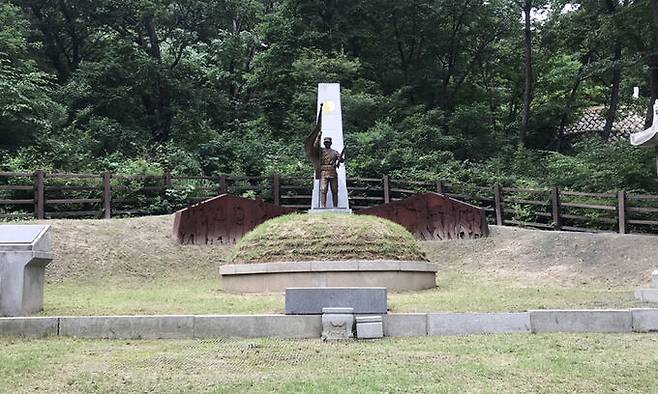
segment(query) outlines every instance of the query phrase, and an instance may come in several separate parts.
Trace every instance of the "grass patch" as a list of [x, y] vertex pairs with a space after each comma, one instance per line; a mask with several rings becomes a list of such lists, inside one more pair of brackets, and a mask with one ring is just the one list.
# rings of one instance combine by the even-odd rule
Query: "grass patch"
[[341, 343], [325, 343], [318, 340], [241, 339], [197, 340], [81, 340], [62, 338], [38, 340], [0, 338], [0, 392], [36, 391], [59, 392], [254, 392], [531, 392], [655, 392], [658, 388], [658, 339], [655, 335], [629, 334], [526, 334], [520, 335], [489, 335], [464, 337], [387, 338], [382, 340]]
[[[242, 295], [223, 292], [218, 279], [166, 278], [144, 282], [131, 279], [84, 283], [70, 281], [45, 285], [44, 310], [41, 315], [178, 314], [232, 314], [255, 313], [284, 313], [284, 294], [266, 295]], [[440, 272], [438, 276], [438, 288], [412, 292], [389, 293], [388, 299], [391, 312], [474, 311], [524, 311], [530, 309], [571, 308], [623, 308], [647, 305], [634, 300], [630, 289], [619, 288], [612, 290], [597, 286], [564, 287], [539, 285], [531, 286], [521, 286], [518, 281], [452, 272]]]
[[281, 313], [283, 309], [283, 297], [279, 295], [270, 295], [252, 296], [225, 293], [221, 291], [218, 279], [172, 278], [141, 282], [129, 279], [121, 281], [80, 283], [76, 282], [68, 282], [46, 285], [44, 296], [44, 309], [40, 315], [108, 315], [125, 314], [129, 315], [146, 314], [237, 314], [260, 313]]
[[454, 272], [439, 272], [437, 276], [437, 288], [418, 291], [393, 294], [389, 296], [389, 308], [395, 312], [421, 312], [440, 311], [463, 312], [491, 312], [524, 311], [532, 309], [619, 308], [640, 307], [650, 305], [635, 300], [631, 289], [618, 288], [612, 289], [598, 285], [592, 285], [576, 287], [562, 287], [558, 285], [534, 284], [528, 285], [512, 279]]
[[408, 231], [401, 226], [387, 220], [371, 216], [336, 214], [292, 214], [279, 217], [266, 221], [250, 232], [237, 243], [230, 256], [230, 261], [236, 263], [283, 261], [329, 260], [351, 260], [356, 259], [377, 260], [381, 259], [404, 260], [426, 260], [424, 252], [418, 243]]

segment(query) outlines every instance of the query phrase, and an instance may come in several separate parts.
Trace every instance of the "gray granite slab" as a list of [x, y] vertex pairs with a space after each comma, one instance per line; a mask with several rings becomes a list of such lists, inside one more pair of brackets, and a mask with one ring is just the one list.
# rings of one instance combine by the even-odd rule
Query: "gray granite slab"
[[383, 314], [387, 313], [387, 297], [386, 288], [382, 287], [309, 287], [307, 288], [287, 288], [285, 294], [285, 313], [288, 315], [321, 314], [324, 308], [353, 308], [353, 313], [358, 314]]

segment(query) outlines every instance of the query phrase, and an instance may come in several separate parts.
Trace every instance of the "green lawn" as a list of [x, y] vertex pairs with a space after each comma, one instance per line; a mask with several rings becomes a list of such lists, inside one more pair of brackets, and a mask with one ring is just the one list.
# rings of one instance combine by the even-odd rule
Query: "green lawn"
[[210, 340], [163, 340], [151, 341], [51, 339], [31, 340], [0, 338], [0, 392], [42, 391], [53, 392], [304, 392], [625, 392], [658, 392], [658, 336], [649, 334], [533, 334], [460, 337], [387, 338], [382, 340], [341, 343], [324, 343], [318, 340], [232, 339]]
[[[43, 315], [96, 315], [119, 314], [229, 314], [252, 313], [282, 313], [284, 308], [284, 298], [282, 294], [268, 295], [236, 295], [221, 291], [219, 281], [214, 279], [181, 278], [157, 279], [140, 282], [134, 279], [119, 280], [115, 278], [102, 282], [87, 282], [67, 281], [55, 284], [47, 284], [45, 288]], [[392, 312], [469, 311], [522, 311], [530, 309], [555, 308], [621, 308], [644, 305], [633, 299], [632, 289], [618, 288], [611, 290], [593, 285], [578, 287], [526, 287], [517, 281], [499, 278], [483, 278], [474, 274], [452, 273], [439, 273], [438, 288], [430, 290], [389, 294], [389, 305]]]

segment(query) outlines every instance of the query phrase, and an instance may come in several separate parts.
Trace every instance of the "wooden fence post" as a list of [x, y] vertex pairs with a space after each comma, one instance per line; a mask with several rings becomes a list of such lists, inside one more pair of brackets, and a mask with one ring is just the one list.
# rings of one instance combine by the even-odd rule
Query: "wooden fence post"
[[436, 182], [436, 192], [440, 194], [444, 194], [445, 192], [445, 188], [444, 181], [440, 180]]
[[502, 189], [500, 185], [496, 184], [494, 187], [495, 212], [496, 216], [496, 224], [498, 225], [502, 225], [504, 224], [503, 217], [502, 194]]
[[36, 170], [34, 174], [34, 217], [38, 219], [44, 219], [45, 215], [45, 207], [44, 178], [44, 171], [40, 170]]
[[280, 176], [276, 173], [274, 173], [272, 177], [272, 187], [273, 201], [274, 205], [280, 205]]
[[383, 185], [383, 189], [384, 203], [386, 204], [390, 203], [390, 190], [389, 179], [388, 175], [384, 175], [382, 178]]
[[104, 212], [103, 216], [106, 220], [111, 218], [111, 200], [112, 196], [111, 189], [111, 172], [105, 172], [102, 174], [103, 190], [103, 195], [102, 199], [103, 203], [103, 212]]
[[219, 194], [224, 194], [227, 192], [226, 181], [226, 176], [224, 175], [220, 175], [219, 180], [219, 184], [218, 188]]
[[168, 171], [164, 173], [164, 188], [167, 189], [171, 189], [172, 187], [172, 177], [171, 172]]
[[553, 225], [554, 230], [561, 230], [561, 217], [560, 206], [561, 208], [560, 201], [560, 192], [558, 187], [553, 187], [551, 190], [552, 209], [552, 213]]
[[626, 194], [624, 190], [618, 191], [617, 196], [617, 206], [618, 226], [618, 230], [619, 234], [627, 234], [626, 227], [626, 216], [625, 218], [626, 210]]

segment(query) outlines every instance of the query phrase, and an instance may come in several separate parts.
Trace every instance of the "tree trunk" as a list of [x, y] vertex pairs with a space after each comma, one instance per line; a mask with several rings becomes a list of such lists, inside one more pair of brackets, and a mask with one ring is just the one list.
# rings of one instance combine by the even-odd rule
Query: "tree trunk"
[[650, 0], [654, 23], [653, 29], [654, 31], [656, 42], [658, 42], [658, 0]]
[[526, 138], [529, 126], [530, 109], [532, 98], [533, 77], [532, 66], [532, 47], [531, 24], [531, 19], [530, 15], [532, 7], [532, 0], [525, 0], [523, 5], [524, 23], [525, 67], [525, 82], [523, 98], [523, 102], [522, 119], [519, 134], [519, 145], [524, 146], [526, 142]]
[[647, 128], [651, 126], [653, 121], [653, 105], [654, 101], [658, 98], [658, 53], [654, 53], [647, 56], [647, 61], [649, 77], [649, 85], [650, 89], [651, 97], [649, 101], [647, 110], [646, 114], [644, 127]]
[[32, 5], [30, 9], [38, 22], [37, 25], [43, 35], [43, 39], [45, 43], [44, 51], [57, 73], [58, 81], [67, 81], [72, 70], [72, 63], [67, 55], [65, 47], [57, 35], [57, 32], [53, 28], [53, 24], [48, 18], [46, 14], [42, 12], [41, 5], [39, 7]]
[[583, 58], [579, 69], [575, 79], [569, 96], [563, 108], [560, 123], [556, 140], [556, 151], [561, 152], [562, 144], [564, 137], [564, 133], [567, 123], [567, 117], [570, 112], [576, 97], [578, 89], [585, 75], [585, 69], [591, 59], [593, 52], [590, 50]]
[[[645, 119], [645, 128], [651, 127], [653, 120], [653, 104], [658, 97], [658, 52], [655, 52], [647, 57], [647, 62], [649, 74], [649, 78], [651, 97], [648, 106]], [[654, 24], [653, 28], [657, 44], [658, 42], [658, 0], [650, 0], [651, 8], [653, 16]]]
[[[155, 78], [155, 93], [144, 97], [144, 103], [147, 111], [152, 117], [151, 134], [157, 142], [164, 142], [168, 140], [173, 115], [171, 110], [170, 93], [168, 88], [163, 80], [161, 67], [158, 68]], [[144, 16], [144, 25], [148, 36], [149, 44], [148, 52], [150, 56], [156, 60], [159, 66], [161, 66], [161, 52], [159, 40], [156, 29], [154, 17], [151, 13]]]
[[613, 65], [612, 84], [610, 92], [610, 100], [606, 118], [606, 122], [602, 131], [601, 136], [604, 141], [608, 140], [610, 136], [614, 122], [619, 103], [619, 95], [621, 76], [621, 68], [619, 63], [621, 58], [621, 53], [622, 49], [621, 45], [618, 41], [615, 45], [615, 49], [613, 61]]
[[[655, 52], [648, 56], [647, 61], [649, 68], [649, 78], [651, 93], [651, 98], [648, 107], [647, 114], [645, 120], [645, 129], [652, 125], [654, 113], [653, 112], [653, 103], [658, 97], [658, 52]], [[658, 0], [650, 0], [654, 23], [653, 29], [655, 35], [656, 43], [658, 43]], [[656, 159], [656, 170], [658, 176], [658, 145], [655, 149]]]
[[74, 23], [75, 16], [73, 16], [70, 8], [64, 0], [60, 0], [59, 5], [66, 22], [67, 31], [69, 32], [70, 40], [71, 40], [70, 44], [72, 55], [72, 64], [73, 68], [77, 68], [81, 60], [80, 50], [82, 46], [82, 40], [76, 29], [75, 22]]

